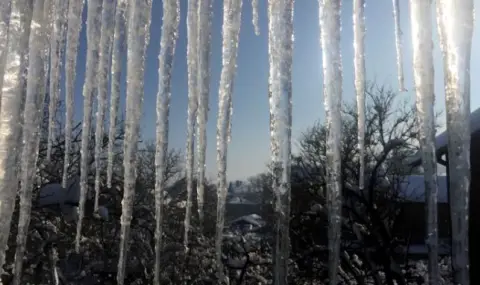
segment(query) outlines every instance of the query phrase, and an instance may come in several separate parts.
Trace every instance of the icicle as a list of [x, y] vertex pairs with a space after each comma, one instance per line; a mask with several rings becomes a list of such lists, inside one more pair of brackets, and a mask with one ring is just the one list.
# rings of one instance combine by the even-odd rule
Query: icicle
[[88, 179], [91, 161], [89, 143], [91, 131], [92, 117], [91, 117], [93, 101], [93, 97], [96, 92], [97, 77], [99, 58], [99, 45], [101, 34], [101, 30], [102, 0], [88, 0], [87, 5], [87, 51], [85, 79], [83, 89], [83, 120], [82, 125], [81, 148], [80, 175], [80, 188], [79, 215], [77, 223], [75, 246], [77, 254], [80, 250], [80, 245], [82, 226], [82, 222], [84, 215], [86, 198], [88, 190]]
[[438, 0], [436, 4], [439, 35], [444, 63], [446, 108], [447, 114], [448, 148], [450, 203], [452, 226], [452, 265], [454, 273], [454, 283], [469, 285], [468, 227], [469, 207], [470, 169], [470, 100], [470, 65], [472, 38], [474, 21], [474, 0], [468, 0], [459, 2], [454, 0]]
[[365, 21], [364, 14], [365, 0], [353, 0], [353, 20], [354, 42], [354, 65], [355, 83], [358, 118], [358, 144], [360, 160], [359, 179], [359, 189], [364, 190], [365, 160], [365, 85], [365, 52], [364, 50], [365, 46], [364, 42], [365, 32]]
[[124, 152], [124, 191], [122, 203], [121, 230], [120, 252], [119, 257], [117, 275], [117, 284], [124, 285], [124, 278], [131, 220], [132, 219], [133, 201], [135, 192], [136, 172], [136, 157], [139, 132], [139, 123], [141, 116], [144, 84], [143, 79], [144, 73], [145, 55], [150, 26], [151, 8], [151, 1], [130, 1], [130, 7], [128, 32], [127, 81], [126, 116], [125, 129]]
[[30, 4], [25, 0], [13, 0], [11, 7], [11, 14], [9, 30], [9, 38], [7, 46], [7, 52], [2, 90], [2, 102], [0, 112], [0, 224], [0, 276], [3, 272], [3, 267], [5, 260], [5, 252], [7, 248], [8, 237], [10, 232], [10, 225], [15, 203], [15, 195], [18, 185], [16, 162], [17, 154], [19, 150], [17, 143], [18, 137], [21, 132], [21, 126], [17, 123], [20, 121], [24, 87], [22, 78], [24, 74], [22, 63], [22, 59], [28, 51], [28, 32], [32, 14], [30, 10]]
[[440, 284], [440, 280], [438, 260], [438, 230], [437, 225], [438, 221], [437, 206], [438, 195], [436, 158], [435, 149], [435, 125], [434, 102], [434, 78], [433, 55], [431, 1], [418, 1], [410, 0], [411, 18], [411, 28], [413, 48], [413, 56], [414, 78], [416, 90], [416, 95], [417, 115], [420, 126], [419, 137], [422, 154], [422, 161], [424, 170], [425, 188], [427, 208], [427, 226], [426, 241], [429, 251], [429, 284], [434, 285]]
[[62, 181], [62, 187], [67, 188], [68, 173], [70, 165], [70, 154], [72, 134], [72, 129], [74, 106], [74, 94], [76, 75], [77, 49], [78, 50], [80, 32], [82, 24], [82, 16], [84, 4], [84, 0], [70, 0], [68, 11], [68, 27], [67, 32], [65, 73], [66, 83], [66, 111], [65, 134], [65, 148], [64, 165]]
[[114, 151], [114, 143], [116, 134], [117, 120], [117, 115], [119, 106], [120, 92], [120, 85], [122, 61], [122, 56], [124, 51], [125, 41], [125, 29], [126, 21], [125, 17], [127, 2], [126, 0], [118, 0], [116, 11], [115, 20], [114, 37], [111, 67], [111, 89], [110, 108], [109, 119], [108, 154], [107, 177], [107, 187], [111, 188], [112, 186]]
[[406, 91], [404, 83], [403, 61], [402, 42], [401, 38], [403, 33], [402, 33], [400, 25], [400, 11], [399, 0], [392, 0], [393, 6], [393, 11], [395, 26], [395, 40], [396, 44], [397, 62], [397, 68], [398, 78], [399, 90], [402, 91]]
[[198, 76], [197, 83], [198, 101], [197, 124], [197, 172], [198, 176], [197, 187], [197, 199], [200, 224], [203, 225], [204, 192], [205, 174], [206, 152], [207, 141], [206, 140], [206, 127], [208, 116], [210, 70], [211, 38], [211, 20], [213, 11], [212, 4], [212, 0], [199, 0], [198, 13], [197, 17], [198, 21], [197, 29], [198, 45], [198, 68], [197, 72]]
[[115, 0], [103, 0], [101, 32], [100, 45], [98, 73], [97, 77], [98, 83], [96, 123], [95, 138], [95, 189], [94, 210], [96, 214], [98, 212], [101, 177], [101, 157], [103, 145], [105, 115], [107, 94], [111, 52], [114, 29], [115, 5]]
[[322, 57], [323, 67], [323, 91], [326, 115], [327, 133], [327, 201], [329, 213], [328, 248], [329, 246], [329, 276], [331, 285], [335, 285], [339, 282], [337, 274], [339, 263], [339, 257], [341, 226], [341, 205], [342, 201], [341, 190], [341, 121], [342, 79], [342, 73], [340, 39], [341, 23], [340, 19], [341, 9], [341, 0], [319, 0], [320, 8], [320, 21]]
[[11, 6], [11, 0], [4, 0], [0, 2], [0, 105], [1, 103], [1, 90], [3, 83], [3, 78], [5, 66], [5, 62], [7, 53], [8, 35], [8, 29], [10, 20]]
[[43, 116], [43, 107], [46, 87], [44, 79], [45, 75], [44, 67], [45, 57], [45, 51], [47, 46], [46, 27], [44, 8], [44, 0], [35, 0], [34, 5], [33, 18], [31, 24], [31, 29], [29, 43], [29, 59], [27, 89], [25, 103], [23, 140], [24, 142], [21, 159], [21, 170], [20, 212], [19, 217], [15, 257], [14, 284], [19, 285], [21, 281], [23, 260], [30, 218], [32, 193], [32, 188], [38, 154], [39, 140], [39, 129]]
[[229, 110], [229, 122], [227, 132], [227, 142], [230, 143], [231, 141], [231, 130], [232, 126], [233, 108], [233, 100], [230, 101]]
[[274, 257], [274, 285], [287, 284], [288, 271], [289, 249], [290, 244], [289, 235], [290, 199], [291, 201], [290, 186], [292, 107], [291, 103], [292, 95], [292, 73], [293, 35], [293, 20], [294, 0], [268, 0], [269, 42], [269, 59], [270, 63], [269, 78], [270, 131], [273, 187], [276, 198], [276, 217]]
[[238, 45], [238, 41], [241, 23], [241, 18], [242, 0], [228, 0], [224, 2], [222, 35], [223, 33], [222, 64], [222, 70], [220, 82], [219, 97], [219, 111], [217, 121], [217, 165], [218, 169], [217, 202], [217, 213], [216, 236], [215, 244], [216, 248], [216, 259], [218, 270], [218, 276], [223, 278], [222, 255], [222, 243], [224, 231], [225, 207], [227, 191], [227, 178], [226, 174], [227, 168], [227, 152], [229, 133], [231, 126], [231, 115], [232, 100]]
[[51, 156], [53, 141], [54, 137], [55, 119], [60, 91], [61, 67], [65, 44], [66, 29], [68, 8], [68, 1], [64, 0], [56, 0], [54, 6], [54, 16], [53, 35], [51, 41], [51, 59], [50, 76], [49, 99], [49, 115], [47, 149], [47, 160], [50, 160]]
[[259, 23], [258, 24], [259, 19], [258, 10], [258, 0], [251, 0], [252, 2], [252, 23], [254, 27], [254, 31], [257, 36], [261, 35], [260, 34]]
[[187, 127], [186, 160], [187, 199], [184, 226], [184, 244], [186, 251], [188, 248], [188, 239], [191, 217], [192, 196], [193, 184], [194, 152], [195, 120], [197, 113], [198, 105], [197, 82], [198, 57], [197, 48], [198, 43], [197, 30], [197, 18], [198, 0], [189, 0], [188, 4], [187, 19], [187, 53], [188, 75], [188, 104]]
[[155, 243], [155, 252], [156, 256], [155, 263], [155, 277], [154, 284], [160, 284], [161, 257], [162, 232], [163, 208], [163, 193], [165, 190], [165, 169], [167, 161], [168, 147], [168, 140], [169, 110], [171, 91], [171, 79], [176, 43], [178, 36], [178, 29], [180, 14], [179, 0], [163, 0], [163, 20], [161, 36], [159, 60], [159, 83], [156, 106], [157, 110], [156, 131], [156, 147], [155, 164], [156, 170], [155, 193], [155, 203], [156, 207], [155, 216], [156, 220]]

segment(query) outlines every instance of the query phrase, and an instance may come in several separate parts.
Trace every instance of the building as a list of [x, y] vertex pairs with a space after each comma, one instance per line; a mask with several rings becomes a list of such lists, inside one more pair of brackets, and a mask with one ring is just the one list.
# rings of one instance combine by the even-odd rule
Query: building
[[[480, 284], [480, 244], [476, 241], [480, 240], [480, 207], [475, 206], [480, 202], [480, 192], [476, 189], [480, 187], [480, 108], [471, 113], [470, 118], [471, 144], [470, 156], [471, 172], [470, 198], [469, 201], [469, 239], [470, 275], [470, 284]], [[445, 131], [436, 137], [436, 155], [438, 163], [447, 167], [447, 174], [448, 172], [448, 143], [447, 132]], [[412, 161], [413, 166], [421, 165], [421, 157], [419, 153]]]

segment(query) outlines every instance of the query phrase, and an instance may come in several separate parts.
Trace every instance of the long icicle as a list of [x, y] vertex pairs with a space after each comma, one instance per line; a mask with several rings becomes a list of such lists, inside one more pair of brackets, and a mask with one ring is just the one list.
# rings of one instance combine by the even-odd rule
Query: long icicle
[[84, 4], [84, 0], [70, 0], [68, 11], [68, 22], [67, 29], [66, 48], [65, 71], [66, 98], [65, 103], [66, 107], [65, 130], [65, 145], [64, 166], [62, 180], [62, 187], [67, 188], [68, 173], [70, 168], [70, 153], [72, 141], [72, 129], [74, 110], [74, 95], [76, 75], [77, 54], [79, 42], [80, 32], [82, 25], [82, 16]]
[[252, 22], [254, 29], [254, 31], [257, 36], [260, 35], [260, 30], [258, 20], [259, 22], [258, 4], [259, 6], [258, 0], [251, 0], [252, 8]]
[[111, 68], [111, 92], [110, 105], [109, 122], [108, 145], [108, 154], [107, 177], [107, 187], [112, 188], [113, 167], [114, 157], [114, 143], [116, 134], [117, 122], [117, 117], [119, 105], [120, 93], [120, 86], [122, 63], [122, 56], [124, 52], [125, 42], [126, 10], [127, 2], [126, 0], [118, 0], [116, 11], [115, 22]]
[[435, 285], [440, 284], [440, 279], [438, 259], [438, 216], [437, 203], [438, 197], [437, 174], [435, 147], [435, 122], [434, 105], [435, 101], [434, 90], [434, 76], [433, 53], [432, 28], [432, 4], [431, 0], [423, 1], [410, 0], [411, 20], [411, 28], [413, 48], [413, 57], [414, 77], [416, 92], [416, 97], [417, 115], [420, 126], [419, 137], [422, 156], [422, 162], [424, 170], [425, 188], [427, 208], [427, 221], [426, 241], [429, 252], [428, 270], [429, 274], [429, 285]]
[[365, 87], [366, 81], [365, 56], [365, 15], [364, 17], [365, 0], [353, 0], [353, 21], [354, 43], [354, 65], [355, 87], [357, 104], [358, 124], [358, 144], [360, 165], [359, 174], [359, 190], [364, 190], [365, 162], [365, 129], [366, 125], [365, 110]]
[[137, 151], [138, 140], [143, 98], [144, 80], [143, 82], [146, 49], [150, 26], [151, 8], [152, 3], [150, 0], [144, 1], [135, 1], [131, 0], [130, 5], [128, 32], [127, 81], [126, 116], [124, 148], [124, 190], [122, 204], [120, 252], [119, 257], [117, 275], [117, 284], [124, 285], [125, 270], [131, 221], [135, 191], [136, 175]]
[[444, 64], [444, 80], [447, 116], [449, 179], [450, 210], [452, 223], [452, 264], [455, 284], [469, 285], [469, 271], [468, 240], [469, 218], [470, 162], [470, 141], [471, 137], [470, 130], [470, 64], [474, 19], [474, 0], [467, 0], [459, 2], [454, 0], [440, 0], [436, 2], [438, 28]]
[[400, 91], [405, 91], [404, 78], [403, 63], [402, 40], [402, 31], [400, 25], [400, 9], [399, 0], [392, 0], [393, 8], [394, 23], [395, 31], [396, 56], [397, 66], [397, 72], [399, 88]]
[[54, 14], [53, 35], [51, 39], [51, 57], [50, 76], [49, 99], [49, 110], [48, 129], [47, 152], [47, 160], [50, 160], [52, 149], [54, 136], [55, 120], [60, 91], [61, 72], [61, 67], [65, 44], [66, 30], [68, 7], [68, 1], [64, 0], [56, 0], [54, 6]]
[[11, 0], [5, 0], [0, 2], [0, 106], [1, 104], [1, 92], [3, 81], [7, 53], [8, 35], [8, 30], [10, 21], [11, 5]]
[[231, 124], [231, 113], [232, 99], [238, 47], [239, 35], [241, 24], [241, 18], [242, 0], [224, 0], [222, 35], [223, 33], [222, 60], [222, 68], [219, 93], [219, 109], [217, 121], [217, 165], [218, 169], [217, 192], [217, 217], [215, 246], [218, 277], [223, 279], [222, 252], [222, 243], [224, 231], [225, 215], [225, 207], [227, 191], [227, 150], [229, 139], [229, 132]]
[[21, 175], [20, 206], [18, 228], [16, 242], [14, 280], [12, 284], [17, 285], [21, 284], [22, 269], [29, 224], [30, 224], [30, 217], [32, 200], [33, 180], [38, 155], [39, 139], [39, 129], [43, 116], [43, 110], [45, 94], [45, 76], [44, 63], [46, 59], [46, 55], [45, 51], [47, 47], [46, 26], [44, 6], [44, 0], [35, 0], [29, 43], [29, 61], [27, 87], [25, 103], [23, 139], [24, 143], [21, 159], [22, 170]]
[[188, 0], [187, 23], [187, 54], [188, 76], [188, 107], [187, 122], [186, 157], [186, 170], [187, 192], [187, 200], [184, 224], [184, 244], [185, 250], [188, 250], [190, 225], [191, 219], [192, 196], [194, 173], [194, 153], [195, 121], [197, 115], [198, 105], [197, 82], [198, 57], [197, 48], [198, 41], [197, 32], [197, 16], [198, 0]]
[[15, 203], [15, 193], [18, 187], [16, 160], [19, 149], [17, 145], [22, 126], [18, 124], [20, 120], [24, 89], [22, 77], [24, 74], [22, 63], [22, 59], [28, 51], [28, 34], [26, 31], [30, 25], [31, 19], [31, 15], [30, 6], [27, 0], [13, 0], [11, 7], [11, 14], [9, 30], [9, 38], [7, 46], [7, 53], [2, 91], [2, 102], [0, 110], [0, 222], [0, 276], [3, 272], [3, 266], [5, 262], [5, 255], [10, 229], [12, 215]]
[[165, 190], [165, 173], [168, 151], [169, 113], [171, 90], [171, 82], [173, 63], [176, 45], [180, 15], [180, 5], [179, 0], [163, 0], [163, 14], [162, 33], [160, 45], [159, 64], [159, 83], [156, 106], [157, 110], [156, 131], [156, 141], [155, 168], [156, 175], [155, 178], [155, 216], [156, 220], [155, 241], [155, 267], [154, 284], [161, 284], [161, 257], [162, 237], [163, 233], [162, 229], [163, 213], [163, 194]]
[[80, 250], [82, 225], [85, 209], [85, 203], [88, 190], [88, 179], [91, 162], [91, 157], [89, 147], [92, 119], [91, 112], [92, 114], [93, 97], [96, 92], [97, 77], [99, 57], [99, 42], [101, 34], [100, 30], [101, 26], [102, 0], [87, 0], [87, 53], [85, 79], [83, 89], [83, 115], [81, 143], [80, 179], [80, 191], [79, 214], [76, 231], [75, 247], [77, 254]]
[[319, 0], [320, 16], [320, 35], [322, 52], [323, 74], [323, 92], [326, 116], [327, 136], [327, 203], [329, 214], [328, 243], [329, 255], [329, 279], [331, 285], [337, 285], [338, 281], [339, 252], [340, 248], [342, 210], [341, 206], [342, 202], [341, 183], [341, 119], [342, 85], [343, 79], [341, 57], [340, 40], [341, 22], [340, 18], [341, 10], [341, 0]]
[[198, 48], [198, 84], [197, 88], [198, 96], [197, 129], [197, 172], [198, 176], [197, 187], [197, 200], [200, 225], [203, 226], [204, 210], [204, 194], [205, 174], [206, 152], [207, 141], [206, 134], [206, 126], [208, 118], [209, 100], [210, 67], [211, 45], [211, 26], [213, 11], [213, 0], [199, 0], [198, 12], [197, 17], [198, 21], [197, 26]]
[[268, 39], [270, 68], [269, 73], [269, 79], [270, 131], [271, 151], [273, 182], [273, 187], [276, 198], [275, 207], [276, 222], [275, 231], [274, 262], [274, 284], [279, 285], [288, 284], [288, 263], [290, 255], [289, 223], [290, 215], [290, 205], [291, 195], [290, 191], [291, 153], [292, 95], [292, 71], [293, 49], [293, 22], [294, 0], [268, 0], [268, 12], [269, 32]]
[[104, 0], [103, 2], [100, 44], [99, 60], [97, 80], [98, 80], [97, 104], [96, 121], [94, 158], [95, 162], [95, 178], [94, 187], [95, 191], [94, 208], [95, 213], [98, 213], [101, 180], [101, 158], [103, 146], [105, 117], [108, 83], [110, 67], [110, 62], [112, 46], [112, 42], [114, 33], [114, 22], [115, 16], [116, 0]]

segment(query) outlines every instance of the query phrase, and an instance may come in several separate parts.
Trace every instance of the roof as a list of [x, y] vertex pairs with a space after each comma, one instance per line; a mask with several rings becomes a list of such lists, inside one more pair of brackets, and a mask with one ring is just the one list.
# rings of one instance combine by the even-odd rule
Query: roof
[[265, 221], [258, 215], [256, 214], [249, 214], [251, 215], [246, 215], [238, 218], [230, 222], [230, 225], [238, 223], [243, 223], [252, 224], [253, 226], [260, 227], [265, 225]]
[[[414, 202], [425, 202], [425, 194], [424, 175], [409, 175], [411, 176], [406, 176], [403, 182], [401, 182], [402, 195], [406, 200]], [[438, 203], [448, 203], [447, 177], [442, 175], [443, 176], [437, 176], [438, 196]]]
[[[436, 136], [436, 149], [437, 155], [445, 153], [447, 149], [448, 143], [448, 135], [447, 130], [443, 131], [440, 135]], [[470, 126], [471, 134], [473, 134], [479, 131], [480, 131], [480, 108], [478, 108], [470, 114]], [[415, 154], [416, 155], [412, 158], [411, 163], [413, 166], [417, 166], [421, 164], [421, 153], [420, 151]]]
[[243, 197], [235, 196], [237, 197], [234, 197], [227, 202], [229, 204], [257, 204]]

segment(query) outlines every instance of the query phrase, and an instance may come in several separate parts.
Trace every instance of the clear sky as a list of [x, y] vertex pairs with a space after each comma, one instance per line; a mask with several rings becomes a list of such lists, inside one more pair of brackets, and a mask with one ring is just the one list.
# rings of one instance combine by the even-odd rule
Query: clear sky
[[[245, 0], [243, 4], [241, 29], [233, 100], [234, 108], [232, 127], [232, 140], [229, 146], [228, 165], [228, 180], [242, 179], [265, 170], [265, 166], [269, 159], [269, 119], [267, 91], [268, 70], [267, 9], [267, 0], [259, 0], [259, 13], [260, 37], [253, 33], [251, 0]], [[314, 0], [297, 0], [295, 6], [294, 28], [295, 34], [293, 73], [293, 139], [296, 140], [302, 132], [316, 120], [322, 120], [324, 115], [321, 67], [321, 52], [319, 45], [318, 2]], [[374, 79], [380, 84], [385, 84], [397, 90], [396, 60], [392, 8], [392, 1], [368, 1], [366, 9], [366, 59], [367, 79]], [[172, 95], [170, 117], [170, 131], [169, 146], [184, 150], [186, 134], [187, 100], [186, 29], [186, 0], [181, 0], [181, 18], [172, 81]], [[148, 48], [146, 60], [143, 116], [141, 124], [143, 138], [147, 139], [155, 139], [155, 100], [158, 87], [158, 57], [162, 20], [162, 0], [153, 0], [151, 30], [151, 41]], [[212, 43], [210, 99], [210, 109], [207, 130], [208, 139], [207, 154], [207, 173], [210, 178], [216, 177], [216, 123], [218, 100], [218, 90], [221, 68], [221, 31], [223, 12], [223, 1], [214, 0], [214, 13], [212, 29]], [[354, 101], [353, 65], [352, 0], [345, 0], [342, 11], [342, 40], [341, 44], [344, 76], [344, 91], [343, 100], [349, 102]], [[401, 24], [404, 34], [404, 64], [406, 89], [413, 90], [411, 41], [410, 36], [410, 23], [408, 1], [402, 0], [400, 10]], [[476, 109], [480, 104], [480, 98], [477, 94], [480, 90], [480, 83], [476, 78], [480, 73], [480, 54], [475, 51], [480, 49], [480, 42], [477, 23], [474, 34], [471, 75], [472, 79], [472, 109]], [[82, 90], [85, 67], [86, 38], [84, 25], [81, 35], [77, 72], [76, 101], [76, 119], [80, 120], [82, 115]], [[434, 35], [435, 70], [437, 101], [436, 108], [441, 111], [444, 107], [443, 74], [441, 58], [436, 35]], [[125, 107], [125, 89], [122, 85], [121, 109]], [[413, 91], [398, 95], [413, 99]], [[480, 0], [475, 0], [476, 6], [480, 5]]]

